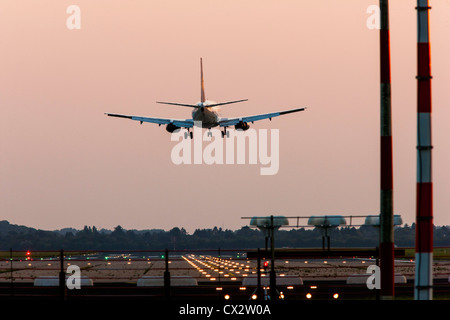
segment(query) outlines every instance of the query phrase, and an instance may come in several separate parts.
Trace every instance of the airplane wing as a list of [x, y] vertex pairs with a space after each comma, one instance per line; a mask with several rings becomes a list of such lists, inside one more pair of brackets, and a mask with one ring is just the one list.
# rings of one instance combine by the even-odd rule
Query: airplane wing
[[194, 125], [194, 121], [191, 119], [182, 120], [178, 119], [171, 119], [153, 118], [136, 116], [132, 116], [119, 114], [104, 113], [107, 115], [112, 117], [116, 117], [129, 119], [138, 121], [142, 124], [144, 122], [154, 123], [160, 125], [166, 125], [171, 123], [177, 127], [184, 128], [192, 128]]
[[275, 117], [282, 115], [296, 112], [303, 111], [307, 108], [306, 107], [302, 107], [304, 108], [301, 108], [272, 113], [250, 116], [234, 118], [221, 118], [219, 121], [219, 125], [222, 127], [226, 127], [235, 125], [241, 122], [252, 122], [261, 120], [266, 119], [270, 119], [270, 120]]

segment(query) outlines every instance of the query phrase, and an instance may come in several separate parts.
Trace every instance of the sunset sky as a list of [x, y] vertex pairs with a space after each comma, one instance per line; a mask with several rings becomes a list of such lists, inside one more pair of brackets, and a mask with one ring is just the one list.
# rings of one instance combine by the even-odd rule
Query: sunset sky
[[[1, 0], [0, 5], [0, 220], [46, 230], [88, 226], [111, 229], [118, 225], [126, 229], [140, 229], [184, 227], [190, 234], [197, 228], [221, 227], [234, 230], [249, 223], [240, 217], [263, 215], [307, 216], [328, 214], [366, 215], [379, 213], [379, 142], [380, 138], [379, 57], [379, 30], [367, 28], [368, 7], [379, 2], [375, 0], [318, 1], [286, 0], [211, 1], [201, 0], [69, 0]], [[203, 60], [207, 98], [218, 102], [242, 99], [249, 101], [221, 107], [223, 117], [252, 115], [309, 106], [306, 111], [254, 123], [253, 129], [279, 129], [280, 162], [278, 174], [270, 176], [260, 175], [260, 165], [175, 165], [171, 160], [171, 151], [175, 144], [163, 126], [105, 116], [106, 112], [154, 117], [188, 119], [192, 114], [189, 108], [155, 104], [159, 101], [194, 103], [200, 100], [200, 56]], [[394, 211], [409, 225], [415, 222], [417, 85], [416, 74], [417, 18], [414, 0], [390, 1], [394, 175]], [[432, 68], [434, 221], [436, 225], [450, 225], [450, 0], [431, 0], [430, 31]], [[66, 26], [69, 5], [79, 5], [81, 28], [72, 30]]]

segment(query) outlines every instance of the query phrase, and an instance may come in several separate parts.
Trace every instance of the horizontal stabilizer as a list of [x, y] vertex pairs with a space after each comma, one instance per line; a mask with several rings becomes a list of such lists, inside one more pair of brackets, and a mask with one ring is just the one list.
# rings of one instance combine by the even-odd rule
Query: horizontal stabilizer
[[[248, 101], [248, 99], [244, 99], [242, 100], [238, 100], [225, 102], [221, 103], [205, 104], [204, 107], [214, 107], [219, 106], [236, 103], [241, 102]], [[165, 102], [157, 101], [157, 103], [162, 104], [172, 105], [190, 107], [197, 108], [202, 107], [196, 104], [185, 104], [181, 103]]]
[[248, 99], [242, 99], [244, 100], [228, 101], [230, 102], [217, 103], [209, 105], [206, 106], [208, 107], [212, 107], [225, 105], [230, 104], [241, 102], [248, 101]]
[[164, 104], [173, 105], [180, 106], [191, 107], [196, 108], [200, 107], [198, 105], [190, 104], [173, 103], [171, 102], [161, 102], [157, 101], [157, 103]]

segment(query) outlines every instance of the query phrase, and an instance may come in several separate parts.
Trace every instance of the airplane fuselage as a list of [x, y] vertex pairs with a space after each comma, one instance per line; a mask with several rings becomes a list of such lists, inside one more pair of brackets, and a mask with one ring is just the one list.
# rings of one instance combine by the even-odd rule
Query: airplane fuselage
[[192, 115], [192, 119], [196, 122], [201, 121], [202, 125], [202, 128], [210, 128], [215, 127], [219, 125], [219, 109], [216, 107], [209, 107], [207, 106], [216, 104], [216, 102], [207, 100], [204, 102], [199, 102], [196, 104], [199, 108], [194, 108]]

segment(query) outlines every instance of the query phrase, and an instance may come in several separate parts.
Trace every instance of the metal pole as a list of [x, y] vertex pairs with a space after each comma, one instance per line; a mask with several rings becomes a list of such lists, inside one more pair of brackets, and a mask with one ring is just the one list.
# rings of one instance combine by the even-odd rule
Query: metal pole
[[391, 92], [390, 57], [390, 38], [389, 25], [388, 0], [380, 0], [380, 107], [381, 111], [380, 118], [381, 129], [380, 150], [380, 252], [381, 274], [381, 287], [380, 298], [387, 300], [393, 299], [394, 295], [394, 246], [393, 223], [393, 181], [392, 146], [391, 117]]
[[13, 277], [13, 257], [12, 248], [10, 248], [10, 277], [11, 283], [10, 281], [11, 289], [11, 296], [15, 295], [14, 294], [14, 290]]
[[325, 236], [326, 238], [325, 233], [325, 231], [321, 231], [323, 232], [322, 237], [322, 250], [324, 254], [325, 252]]
[[170, 278], [168, 254], [168, 249], [165, 249], [165, 265], [164, 280], [165, 298], [168, 300], [170, 297]]
[[415, 285], [414, 298], [417, 300], [432, 300], [433, 293], [432, 289], [433, 239], [433, 208], [432, 167], [431, 120], [431, 78], [431, 70], [429, 36], [429, 10], [431, 9], [428, 0], [418, 0], [416, 10], [417, 10], [418, 36], [417, 59], [417, 161], [416, 215], [416, 252]]
[[270, 296], [272, 301], [276, 299], [277, 295], [276, 294], [276, 278], [274, 266], [275, 262], [275, 258], [274, 239], [274, 224], [273, 215], [271, 215], [271, 224], [270, 228], [271, 236], [271, 261], [270, 282]]
[[[218, 273], [219, 281], [219, 286], [221, 283], [221, 268], [222, 264], [219, 264], [219, 275]], [[218, 250], [218, 258], [221, 259], [221, 251], [219, 247]]]
[[64, 252], [61, 248], [60, 253], [60, 263], [59, 282], [60, 297], [63, 301], [64, 300], [66, 299], [65, 284], [65, 280], [64, 261]]
[[258, 248], [257, 253], [257, 299], [260, 300], [262, 296], [261, 291], [261, 257], [260, 248]]

